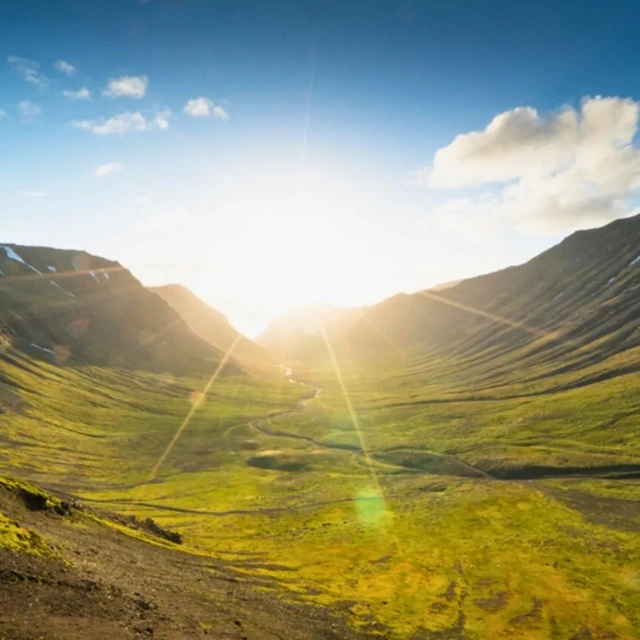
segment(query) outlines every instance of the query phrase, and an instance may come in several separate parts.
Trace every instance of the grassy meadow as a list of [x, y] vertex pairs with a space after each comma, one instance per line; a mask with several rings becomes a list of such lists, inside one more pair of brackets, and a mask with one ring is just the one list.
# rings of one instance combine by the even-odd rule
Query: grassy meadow
[[[269, 378], [232, 375], [218, 377], [205, 398], [200, 395], [209, 380], [93, 367], [62, 368], [9, 351], [1, 367], [0, 403], [8, 409], [0, 417], [1, 471], [80, 497], [89, 504], [153, 519], [184, 534], [186, 547], [199, 554], [211, 554], [234, 563], [241, 575], [264, 578], [263, 588], [349, 613], [354, 627], [388, 638], [635, 638], [640, 627], [640, 509], [636, 505], [640, 453], [637, 421], [640, 385], [633, 374], [610, 376], [594, 384], [573, 384], [582, 377], [615, 371], [625, 364], [617, 361], [600, 364], [600, 370], [552, 374], [545, 362], [521, 372], [517, 359], [509, 356], [490, 365], [502, 371], [492, 387], [484, 383], [482, 364], [415, 353], [408, 358], [392, 358], [364, 371], [336, 353], [341, 382], [332, 367], [294, 372], [306, 385], [277, 374]], [[156, 474], [151, 473], [188, 413], [194, 414]], [[16, 533], [0, 520], [0, 527], [18, 545]], [[633, 361], [631, 350], [618, 357]]]

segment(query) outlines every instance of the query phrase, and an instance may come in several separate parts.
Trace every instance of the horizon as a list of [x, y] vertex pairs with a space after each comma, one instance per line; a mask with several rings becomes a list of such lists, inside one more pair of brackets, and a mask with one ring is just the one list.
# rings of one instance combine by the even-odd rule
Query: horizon
[[640, 186], [640, 151], [636, 145], [640, 95], [633, 81], [635, 35], [631, 26], [640, 9], [628, 1], [582, 8], [578, 21], [570, 2], [515, 6], [508, 2], [428, 6], [415, 2], [272, 2], [268, 11], [257, 1], [201, 3], [161, 0], [82, 3], [66, 0], [52, 7], [31, 1], [0, 8], [0, 82], [0, 135], [7, 149], [20, 149], [20, 154], [5, 154], [0, 181], [0, 205], [8, 212], [3, 237], [18, 244], [71, 247], [118, 260], [148, 286], [180, 282], [222, 313], [241, 331], [253, 338], [277, 317], [300, 305], [360, 306], [525, 262], [573, 232], [634, 214]]

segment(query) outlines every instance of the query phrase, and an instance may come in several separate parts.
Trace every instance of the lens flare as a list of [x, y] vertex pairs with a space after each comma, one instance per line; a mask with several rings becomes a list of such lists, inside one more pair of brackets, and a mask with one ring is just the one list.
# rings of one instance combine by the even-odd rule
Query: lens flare
[[384, 498], [378, 487], [370, 485], [361, 487], [358, 493], [355, 502], [358, 519], [362, 525], [372, 527], [380, 527], [386, 525], [387, 513]]
[[350, 397], [347, 390], [338, 362], [323, 325], [321, 331], [330, 358], [354, 429], [357, 435], [364, 458], [367, 465], [372, 485], [359, 493], [356, 500], [356, 508], [360, 521], [370, 524], [381, 525], [386, 521], [386, 509], [383, 492], [375, 471], [372, 460], [367, 447], [366, 442]]

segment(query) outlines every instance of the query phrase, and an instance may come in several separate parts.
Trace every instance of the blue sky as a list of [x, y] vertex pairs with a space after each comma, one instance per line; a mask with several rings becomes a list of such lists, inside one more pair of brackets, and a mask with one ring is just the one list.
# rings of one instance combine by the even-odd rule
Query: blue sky
[[299, 303], [368, 304], [401, 290], [410, 291], [524, 261], [575, 229], [595, 226], [635, 211], [640, 163], [636, 151], [639, 50], [636, 35], [640, 6], [632, 2], [585, 3], [578, 7], [573, 2], [282, 0], [140, 0], [31, 2], [0, 2], [0, 200], [3, 241], [84, 249], [122, 262], [146, 284], [182, 281], [251, 335], [259, 332], [270, 319]]

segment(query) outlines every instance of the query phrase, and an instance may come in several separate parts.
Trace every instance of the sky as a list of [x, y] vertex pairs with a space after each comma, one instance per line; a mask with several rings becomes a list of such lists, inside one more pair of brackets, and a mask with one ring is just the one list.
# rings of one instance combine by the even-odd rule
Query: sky
[[223, 313], [242, 331], [254, 337], [274, 318], [301, 304], [322, 303], [344, 306], [372, 304], [399, 291], [409, 292], [524, 262], [575, 230], [597, 226], [637, 211], [640, 182], [640, 152], [637, 143], [640, 92], [637, 2], [616, 0], [606, 2], [474, 0], [72, 0], [0, 0], [0, 214], [2, 242], [81, 249], [121, 262], [146, 285], [181, 282]]

